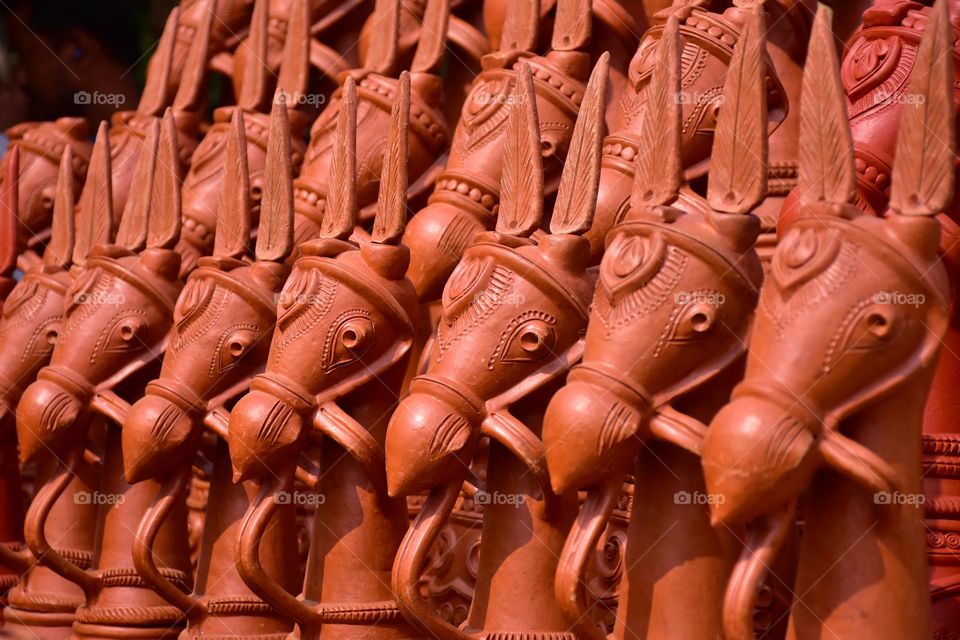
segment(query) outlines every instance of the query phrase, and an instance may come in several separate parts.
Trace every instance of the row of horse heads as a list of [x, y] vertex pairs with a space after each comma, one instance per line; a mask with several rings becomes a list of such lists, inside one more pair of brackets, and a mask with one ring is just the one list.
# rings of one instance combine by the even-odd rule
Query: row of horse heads
[[[247, 589], [311, 637], [330, 624], [410, 625], [434, 637], [526, 630], [598, 636], [581, 577], [626, 478], [650, 442], [663, 441], [700, 459], [693, 472], [710, 497], [702, 510], [718, 537], [741, 537], [741, 559], [706, 571], [718, 579], [713, 611], [688, 616], [732, 639], [752, 637], [756, 592], [794, 523], [797, 499], [808, 494], [797, 590], [808, 603], [791, 621], [800, 639], [825, 624], [840, 637], [911, 637], [929, 623], [921, 515], [917, 509], [862, 507], [866, 495], [919, 492], [919, 445], [905, 444], [904, 433], [916, 435], [948, 315], [950, 292], [939, 256], [940, 224], [933, 218], [952, 202], [955, 155], [951, 25], [944, 0], [930, 14], [902, 121], [888, 216], [865, 216], [855, 207], [856, 169], [829, 12], [822, 7], [815, 21], [800, 103], [800, 215], [783, 236], [765, 275], [755, 246], [762, 224], [753, 213], [767, 195], [770, 75], [763, 11], [752, 7], [730, 63], [717, 124], [706, 193], [698, 195], [683, 172], [680, 23], [672, 17], [663, 29], [647, 94], [629, 209], [608, 235], [598, 268], [586, 235], [593, 229], [605, 129], [608, 59], [602, 56], [587, 82], [547, 225], [544, 162], [535, 62], [518, 61], [505, 132], [495, 230], [474, 236], [444, 286], [435, 328], [428, 326], [415, 282], [406, 276], [422, 246], [405, 247], [411, 129], [424, 121], [410, 118], [417, 71], [381, 87], [391, 107], [371, 231], [357, 230], [364, 202], [358, 186], [358, 95], [365, 79], [347, 75], [340, 91], [324, 206], [310, 233], [297, 228], [294, 178], [297, 156], [285, 91], [276, 94], [266, 131], [254, 251], [250, 249], [255, 210], [244, 111], [235, 109], [223, 130], [226, 157], [211, 255], [183, 270], [180, 136], [172, 110], [150, 120], [119, 226], [115, 224], [109, 136], [101, 126], [82, 194], [74, 207], [72, 149], [62, 153], [50, 241], [43, 258], [10, 292], [0, 331], [18, 350], [3, 378], [6, 415], [15, 415], [21, 462], [53, 461], [26, 516], [26, 550], [3, 552], [21, 567], [47, 566], [79, 587], [84, 599], [77, 621], [92, 636], [115, 617], [131, 584], [102, 569], [106, 560], [130, 570], [177, 611], [152, 603], [130, 617], [130, 627], [183, 619], [201, 626], [223, 609], [221, 601], [193, 588], [176, 531], [185, 489], [206, 433], [216, 433], [229, 447], [213, 463], [225, 496], [242, 496], [243, 511], [209, 521], [210, 555], [223, 554]], [[427, 556], [462, 492], [522, 492], [523, 514], [490, 508], [478, 580], [487, 580], [486, 611], [475, 605], [465, 631], [425, 607], [419, 587]], [[92, 462], [106, 469], [99, 491], [129, 496], [103, 511], [100, 541], [95, 572], [48, 540], [51, 515]], [[328, 496], [317, 512], [324, 568], [314, 582], [290, 584], [290, 505], [277, 499], [300, 479]], [[885, 550], [881, 588], [845, 591], [833, 567], [864, 573], [870, 549], [849, 553], [866, 536]], [[4, 205], [16, 211], [17, 148], [6, 164]], [[482, 439], [490, 442], [490, 467], [481, 481], [473, 466]], [[406, 521], [406, 495], [429, 493], [411, 528]], [[313, 445], [322, 452], [317, 471], [301, 460]], [[517, 578], [505, 586], [494, 579], [500, 571]], [[854, 511], [842, 527], [830, 514]], [[445, 3], [431, 2], [440, 22]], [[44, 323], [22, 323], [24, 311]], [[582, 508], [572, 497], [588, 489]]]

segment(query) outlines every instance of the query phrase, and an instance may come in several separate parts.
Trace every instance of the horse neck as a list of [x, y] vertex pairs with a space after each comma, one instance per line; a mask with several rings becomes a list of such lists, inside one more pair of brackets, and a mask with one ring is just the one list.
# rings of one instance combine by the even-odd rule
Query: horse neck
[[[908, 637], [929, 637], [928, 577], [921, 486], [921, 427], [923, 410], [933, 372], [919, 372], [885, 396], [842, 421], [838, 430], [878, 454], [896, 469], [902, 488], [892, 498], [894, 505], [878, 503], [891, 502], [834, 470], [823, 468], [815, 477], [804, 506], [804, 528], [795, 593], [803, 595], [804, 607], [795, 607], [788, 639], [814, 637], [828, 629], [839, 640], [869, 637], [875, 640], [892, 640]], [[864, 610], [872, 613], [866, 620], [860, 615]]]

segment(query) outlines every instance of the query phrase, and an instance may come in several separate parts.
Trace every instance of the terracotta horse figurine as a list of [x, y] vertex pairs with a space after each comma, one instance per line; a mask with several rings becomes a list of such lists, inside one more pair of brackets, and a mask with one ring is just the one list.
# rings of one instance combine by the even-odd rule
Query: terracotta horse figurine
[[679, 95], [684, 125], [682, 143], [684, 176], [702, 192], [709, 171], [713, 138], [721, 111], [724, 86], [734, 48], [754, 7], [765, 11], [770, 29], [766, 46], [770, 57], [768, 110], [770, 132], [768, 172], [768, 195], [755, 213], [763, 222], [761, 256], [767, 257], [774, 241], [773, 233], [782, 200], [796, 184], [798, 117], [796, 107], [800, 92], [800, 79], [814, 5], [813, 0], [773, 0], [731, 3], [725, 0], [693, 2], [678, 0], [653, 15], [654, 25], [646, 33], [630, 65], [628, 85], [620, 99], [621, 115], [604, 144], [604, 159], [596, 221], [588, 237], [591, 243], [593, 260], [598, 263], [602, 255], [607, 232], [627, 215], [633, 182], [633, 172], [658, 49], [667, 19], [672, 15], [680, 20], [682, 76]]
[[[400, 0], [377, 0], [374, 18], [378, 27], [374, 45], [367, 54], [367, 66], [347, 72], [357, 85], [359, 134], [357, 138], [359, 223], [367, 227], [374, 216], [385, 141], [392, 106], [396, 101], [400, 68], [399, 27], [402, 10]], [[408, 129], [409, 171], [413, 193], [426, 191], [432, 185], [436, 172], [434, 165], [448, 146], [449, 132], [442, 110], [444, 80], [437, 74], [444, 57], [450, 13], [450, 0], [428, 0], [420, 32], [421, 36], [411, 66], [411, 122]], [[297, 243], [316, 237], [322, 228], [329, 194], [329, 183], [342, 89], [338, 89], [310, 129], [310, 142], [302, 170], [295, 182], [296, 227], [295, 236]]]
[[[544, 203], [544, 184], [533, 66], [521, 63], [508, 124], [497, 231], [481, 235], [465, 253], [444, 290], [442, 318], [426, 372], [413, 380], [409, 394], [394, 412], [387, 433], [387, 479], [390, 495], [399, 496], [427, 490], [431, 493], [404, 539], [393, 569], [393, 587], [403, 613], [421, 632], [436, 638], [516, 637], [573, 638], [551, 590], [541, 588], [553, 580], [561, 547], [577, 510], [577, 495], [558, 496], [550, 488], [539, 431], [547, 401], [581, 353], [596, 272], [588, 269], [589, 245], [582, 235], [591, 224], [599, 175], [608, 57], [603, 56], [591, 75], [571, 143], [571, 151], [560, 184], [549, 232], [536, 241], [529, 237], [540, 227]], [[485, 487], [473, 498], [485, 506], [475, 596], [463, 629], [439, 617], [421, 597], [419, 582], [431, 545], [437, 540], [466, 480], [475, 484], [469, 469], [482, 435], [490, 438]]]
[[302, 139], [309, 121], [309, 105], [302, 102], [309, 90], [309, 27], [308, 0], [294, 0], [294, 9], [286, 34], [286, 42], [280, 74], [273, 83], [267, 60], [267, 42], [269, 38], [268, 0], [257, 0], [252, 19], [249, 45], [258, 53], [251, 56], [256, 63], [245, 65], [242, 86], [235, 105], [215, 109], [213, 124], [195, 151], [183, 185], [183, 231], [178, 250], [184, 257], [183, 273], [190, 273], [201, 256], [209, 255], [213, 248], [220, 193], [222, 188], [233, 112], [243, 111], [246, 131], [250, 194], [254, 204], [253, 216], [257, 219], [262, 194], [272, 98], [275, 87], [301, 99], [298, 108], [290, 110], [292, 154], [294, 171], [298, 171], [303, 158], [305, 145]]
[[[133, 405], [124, 422], [122, 434], [125, 474], [128, 483], [164, 481], [152, 505], [144, 512], [131, 549], [139, 573], [187, 618], [187, 636], [237, 636], [278, 639], [290, 633], [292, 624], [251, 592], [237, 573], [234, 558], [241, 518], [258, 488], [253, 482], [234, 486], [226, 440], [229, 412], [226, 407], [248, 390], [251, 378], [264, 369], [276, 320], [276, 301], [290, 270], [284, 263], [292, 248], [292, 166], [285, 96], [281, 92], [274, 103], [255, 261], [246, 262], [252, 217], [242, 111], [234, 111], [213, 257], [202, 257], [190, 276], [174, 311], [175, 322], [159, 377], [147, 385], [145, 395]], [[218, 436], [194, 594], [188, 594], [165, 577], [154, 550], [167, 518], [182, 500], [205, 429]], [[266, 562], [272, 575], [290, 575], [289, 569], [300, 564], [295, 544], [287, 544], [293, 521], [292, 504], [268, 532], [264, 541], [272, 552]]]
[[187, 167], [198, 142], [207, 86], [206, 80], [215, 0], [203, 0], [197, 3], [205, 9], [206, 20], [201, 22], [177, 83], [173, 83], [175, 43], [180, 23], [180, 7], [175, 7], [170, 13], [150, 65], [141, 99], [135, 110], [116, 112], [111, 119], [110, 140], [112, 177], [113, 209], [120, 217], [125, 210], [139, 156], [154, 121], [161, 118], [167, 108], [171, 108], [177, 128], [180, 160]]
[[741, 376], [747, 338], [763, 274], [756, 246], [761, 221], [751, 213], [767, 194], [767, 73], [764, 16], [759, 9], [745, 22], [731, 59], [722, 100], [725, 106], [716, 122], [706, 203], [685, 188], [683, 176], [681, 85], [679, 21], [672, 15], [661, 35], [641, 127], [630, 210], [609, 235], [590, 316], [583, 361], [571, 371], [566, 385], [552, 398], [544, 419], [543, 438], [553, 490], [560, 495], [586, 487], [589, 494], [563, 549], [556, 581], [556, 598], [580, 637], [602, 640], [608, 635], [598, 629], [583, 574], [630, 471], [635, 484], [615, 638], [714, 640], [722, 624], [724, 586], [738, 554], [734, 537], [711, 528], [699, 455], [708, 422]]
[[[85, 120], [78, 118], [61, 118], [51, 122], [39, 122], [21, 123], [6, 130], [10, 150], [18, 148], [18, 239], [24, 251], [22, 259], [26, 268], [41, 261], [39, 257], [43, 252], [43, 245], [49, 241], [61, 159], [65, 149], [70, 147], [72, 155], [72, 172], [70, 186], [74, 197], [79, 196], [89, 165], [92, 146], [88, 140], [89, 128]], [[5, 169], [0, 176], [0, 180], [5, 180]]]
[[[0, 600], [4, 604], [7, 591], [16, 583], [20, 567], [15, 563], [11, 566], [3, 566], [3, 556], [22, 546], [22, 532], [23, 510], [21, 503], [20, 475], [16, 454], [15, 432], [9, 428], [8, 408], [4, 403], [0, 408], [0, 429], [0, 514]], [[20, 245], [18, 234], [18, 199], [19, 149], [10, 149], [12, 156], [4, 165], [5, 174], [0, 185], [0, 301], [6, 309], [6, 299], [16, 291], [16, 271]], [[0, 390], [17, 384], [18, 377], [10, 378], [0, 377]], [[22, 305], [25, 288], [16, 294]], [[0, 317], [0, 332], [3, 331], [3, 318], [7, 315], [3, 313]], [[13, 301], [9, 306], [11, 314], [18, 304]]]
[[723, 624], [728, 640], [752, 639], [752, 609], [758, 583], [791, 524], [796, 501], [803, 495], [804, 530], [794, 588], [798, 602], [791, 612], [787, 638], [795, 640], [829, 637], [890, 639], [931, 637], [921, 474], [921, 427], [924, 407], [949, 319], [950, 292], [947, 273], [938, 254], [941, 229], [935, 217], [954, 199], [955, 144], [951, 28], [946, 1], [940, 0], [931, 12], [917, 56], [901, 122], [891, 187], [890, 209], [884, 219], [863, 214], [854, 204], [856, 178], [853, 148], [828, 10], [820, 8], [804, 77], [800, 187], [801, 213], [779, 243], [758, 304], [744, 380], [734, 390], [731, 401], [713, 419], [701, 452], [714, 525], [739, 534], [747, 523], [744, 550], [727, 587]]
[[[152, 120], [161, 117], [167, 107], [172, 106], [179, 133], [183, 160], [187, 162], [196, 144], [202, 101], [173, 100], [175, 95], [203, 96], [211, 26], [209, 18], [194, 38], [189, 58], [174, 78], [174, 49], [180, 23], [180, 9], [175, 7], [171, 12], [150, 65], [143, 94], [136, 110], [119, 112], [114, 115], [110, 132], [112, 157], [114, 210], [120, 215], [124, 209], [138, 155]], [[41, 261], [35, 253], [49, 238], [59, 163], [65, 146], [70, 146], [73, 153], [74, 173], [74, 196], [79, 194], [89, 164], [91, 147], [87, 139], [89, 133], [86, 121], [76, 118], [63, 118], [53, 122], [23, 123], [11, 128], [8, 132], [12, 147], [21, 149], [19, 184], [19, 213], [21, 242], [33, 254], [25, 256], [30, 265]], [[198, 8], [211, 5], [217, 0], [205, 0], [194, 3]], [[208, 9], [204, 14], [213, 17]]]
[[[890, 196], [890, 181], [901, 116], [908, 99], [907, 88], [914, 68], [921, 37], [927, 25], [931, 8], [917, 2], [878, 0], [862, 14], [862, 25], [849, 42], [841, 68], [843, 82], [848, 101], [857, 175], [857, 206], [870, 213], [881, 214], [887, 210]], [[934, 638], [960, 635], [960, 500], [960, 409], [955, 390], [960, 382], [960, 366], [956, 355], [960, 346], [960, 307], [954, 304], [943, 353], [938, 365], [925, 411], [923, 444], [925, 504]], [[960, 223], [960, 203], [955, 199], [938, 218], [942, 226], [941, 252], [955, 292], [960, 272]], [[960, 104], [960, 46], [953, 46], [954, 102]], [[960, 4], [954, 0], [950, 2], [955, 41], [960, 40]], [[782, 217], [781, 232], [786, 230], [798, 211], [789, 206]]]
[[583, 50], [590, 42], [592, 20], [589, 3], [572, 0], [559, 0], [551, 52], [537, 57], [540, 18], [539, 0], [522, 0], [508, 4], [498, 51], [484, 58], [484, 69], [474, 81], [455, 132], [447, 165], [438, 177], [427, 205], [412, 218], [404, 240], [412, 252], [410, 274], [422, 301], [437, 301], [445, 283], [476, 234], [494, 228], [500, 197], [499, 188], [506, 144], [506, 127], [517, 82], [519, 64], [529, 64], [534, 71], [537, 106], [540, 118], [546, 193], [549, 197], [555, 194], [590, 67], [590, 57]]
[[[71, 270], [75, 255], [81, 261], [89, 250], [75, 246], [75, 238], [88, 238], [94, 233], [90, 225], [75, 229], [74, 190], [75, 165], [71, 147], [65, 146], [61, 160], [54, 206], [51, 236], [41, 262], [27, 269], [5, 302], [0, 323], [0, 336], [9, 347], [0, 356], [0, 434], [6, 445], [3, 468], [5, 481], [12, 483], [10, 501], [21, 502], [18, 462], [9, 459], [17, 450], [15, 423], [16, 407], [25, 388], [34, 381], [39, 370], [48, 364], [61, 327], [68, 294], [74, 283], [76, 272]], [[0, 564], [20, 574], [19, 581], [8, 594], [8, 605], [3, 611], [4, 633], [16, 638], [63, 638], [70, 634], [75, 609], [83, 602], [83, 593], [77, 586], [36, 561], [35, 556], [20, 544], [4, 546], [0, 547]], [[58, 551], [85, 566], [91, 562], [94, 535], [95, 505], [75, 502], [72, 496], [95, 491], [98, 466], [95, 461], [89, 459], [81, 462], [68, 490], [70, 498], [58, 501], [53, 508], [54, 518], [75, 524], [60, 532], [55, 542]], [[81, 201], [90, 207], [99, 195], [92, 185], [101, 185], [106, 171], [106, 150], [101, 146], [93, 166], [91, 187], [82, 194]], [[57, 460], [50, 459], [38, 465], [34, 479], [34, 486], [43, 486], [56, 472]], [[5, 186], [15, 182], [20, 149], [12, 147], [7, 154]], [[18, 531], [12, 540], [23, 540], [22, 506], [12, 506], [8, 512], [17, 522]], [[82, 226], [93, 222], [88, 218], [80, 221]]]
[[[82, 588], [85, 602], [77, 611], [72, 633], [79, 637], [121, 637], [135, 629], [139, 637], [166, 637], [176, 633], [181, 613], [148, 588], [134, 568], [129, 548], [141, 515], [154, 495], [150, 487], [132, 487], [124, 482], [120, 427], [130, 406], [127, 399], [142, 392], [165, 348], [176, 301], [183, 284], [179, 277], [180, 255], [174, 250], [180, 231], [180, 166], [173, 115], [168, 111], [161, 122], [154, 123], [135, 173], [135, 189], [114, 239], [108, 141], [103, 125], [95, 147], [96, 174], [93, 169], [78, 211], [78, 227], [88, 234], [77, 238], [73, 258], [80, 267], [67, 297], [61, 328], [49, 363], [24, 392], [16, 412], [21, 462], [56, 459], [55, 472], [40, 488], [27, 514], [24, 533], [29, 550], [42, 562]], [[55, 548], [57, 530], [74, 524], [53, 519], [52, 511], [64, 501], [93, 503], [97, 508], [92, 565], [89, 569]], [[92, 494], [65, 495], [90, 443], [103, 442], [97, 456], [103, 468]], [[172, 545], [161, 550], [168, 578], [189, 584], [190, 564], [174, 565], [175, 560], [189, 555]]]
[[[320, 237], [302, 245], [291, 276], [282, 294], [266, 372], [253, 380], [250, 392], [237, 403], [230, 416], [229, 443], [236, 481], [251, 480], [262, 487], [245, 515], [236, 554], [239, 572], [252, 590], [297, 623], [302, 638], [372, 637], [377, 638], [413, 638], [417, 635], [403, 620], [388, 585], [394, 554], [407, 527], [406, 501], [389, 497], [386, 492], [383, 445], [386, 423], [399, 395], [416, 330], [417, 305], [413, 286], [405, 276], [409, 253], [399, 242], [406, 220], [407, 165], [406, 158], [411, 101], [411, 76], [405, 72], [400, 77], [396, 102], [392, 111], [377, 213], [371, 238], [358, 244], [348, 241], [355, 227], [358, 206], [356, 141], [357, 93], [353, 78], [345, 79], [328, 204]], [[284, 584], [296, 571], [288, 565], [284, 582], [269, 575], [261, 551], [278, 510], [307, 500], [317, 507], [307, 575], [299, 597]], [[320, 454], [323, 475], [317, 486], [301, 499], [292, 491], [297, 457], [313, 431], [323, 436]]]

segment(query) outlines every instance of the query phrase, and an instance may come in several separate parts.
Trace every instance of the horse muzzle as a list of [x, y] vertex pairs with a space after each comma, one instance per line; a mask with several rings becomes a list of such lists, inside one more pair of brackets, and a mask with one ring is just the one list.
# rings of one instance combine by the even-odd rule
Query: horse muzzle
[[548, 469], [553, 489], [557, 494], [595, 485], [612, 473], [627, 468], [643, 446], [642, 431], [650, 415], [649, 403], [639, 394], [602, 373], [578, 366], [571, 374], [567, 385], [558, 391], [550, 401], [544, 418], [543, 435]]
[[817, 467], [819, 458], [815, 434], [821, 426], [813, 414], [806, 411], [796, 402], [791, 403], [769, 399], [760, 395], [742, 395], [735, 398], [717, 414], [709, 427], [702, 451], [702, 464], [708, 493], [713, 498], [709, 501], [713, 526], [738, 526], [783, 507], [801, 495], [808, 486]]
[[188, 450], [198, 435], [196, 416], [189, 405], [182, 400], [165, 397], [171, 392], [163, 393], [152, 383], [147, 388], [147, 394], [134, 404], [128, 414], [122, 429], [122, 442], [124, 454], [124, 471], [127, 482], [134, 483], [150, 478], [165, 476], [170, 472], [170, 467], [192, 458], [192, 452]]
[[429, 489], [462, 478], [472, 461], [479, 438], [480, 403], [446, 383], [422, 377], [415, 380], [411, 388], [412, 393], [401, 402], [390, 421], [386, 437], [386, 465], [388, 492], [393, 498]]
[[283, 397], [262, 388], [254, 388], [239, 401], [231, 413], [229, 428], [229, 448], [234, 471], [234, 482], [278, 473], [280, 469], [297, 462], [301, 440], [305, 435], [304, 414], [308, 408], [304, 402], [292, 397]]
[[46, 452], [56, 455], [70, 446], [73, 441], [79, 438], [79, 419], [87, 403], [89, 393], [82, 383], [76, 383], [66, 376], [58, 374], [48, 368], [41, 371], [37, 380], [26, 389], [17, 407], [17, 430], [21, 463], [34, 462]]

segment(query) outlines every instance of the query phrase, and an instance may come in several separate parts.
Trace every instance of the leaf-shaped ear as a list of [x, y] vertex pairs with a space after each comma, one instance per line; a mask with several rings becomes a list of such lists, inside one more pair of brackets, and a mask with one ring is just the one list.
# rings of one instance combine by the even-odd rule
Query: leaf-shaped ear
[[571, 51], [584, 49], [590, 42], [593, 19], [591, 0], [558, 0], [552, 40], [552, 49], [560, 51]]
[[[309, 88], [309, 75], [311, 32], [310, 8], [306, 0], [293, 0], [290, 12], [285, 43], [277, 87], [288, 95], [295, 98], [305, 96]], [[298, 103], [295, 99], [293, 104], [288, 106], [295, 108]]]
[[[44, 253], [43, 260], [45, 264], [55, 267], [66, 268], [70, 265], [75, 239], [75, 214], [73, 184], [74, 178], [72, 145], [66, 144], [60, 162], [56, 187], [51, 235], [51, 239]], [[14, 146], [8, 154], [8, 158], [18, 148]]]
[[935, 215], [945, 210], [954, 198], [955, 176], [955, 110], [953, 84], [953, 32], [946, 0], [937, 0], [931, 13], [915, 61], [900, 126], [891, 185], [891, 209], [903, 215]]
[[521, 0], [506, 3], [506, 14], [502, 28], [500, 44], [500, 51], [534, 51], [537, 43], [540, 18], [540, 0]]
[[130, 194], [116, 236], [114, 243], [133, 252], [140, 252], [146, 245], [147, 231], [156, 165], [161, 125], [159, 118], [154, 118], [144, 141], [141, 146], [133, 176]]
[[591, 228], [596, 207], [600, 176], [605, 123], [607, 82], [609, 69], [609, 52], [604, 52], [591, 74], [583, 99], [560, 182], [551, 224], [551, 233], [582, 234]]
[[282, 262], [291, 253], [293, 246], [293, 228], [294, 212], [291, 158], [290, 125], [287, 110], [285, 94], [280, 90], [275, 98], [271, 118], [265, 172], [265, 181], [261, 205], [258, 237], [256, 247], [256, 260]]
[[676, 198], [683, 180], [681, 149], [682, 130], [679, 21], [672, 15], [668, 20], [658, 45], [657, 62], [647, 89], [647, 100], [642, 117], [640, 139], [635, 165], [635, 173], [629, 208], [635, 211], [651, 207], [668, 204]]
[[[0, 198], [0, 274], [8, 276], [12, 274], [16, 267], [19, 244], [18, 240], [19, 178], [19, 146], [14, 146], [7, 152], [7, 159]], [[68, 143], [64, 148], [70, 148]]]
[[341, 92], [335, 142], [333, 147], [327, 203], [321, 226], [321, 236], [327, 238], [336, 238], [346, 241], [353, 232], [356, 222], [358, 205], [356, 189], [357, 177], [356, 148], [357, 108], [356, 87], [354, 77], [347, 75]]
[[142, 115], [159, 117], [169, 103], [171, 90], [173, 62], [173, 56], [179, 22], [180, 7], [174, 7], [171, 11], [166, 22], [164, 30], [148, 71], [145, 86], [136, 111]]
[[86, 180], [80, 199], [73, 257], [73, 264], [83, 265], [92, 247], [111, 242], [113, 227], [113, 212], [110, 146], [106, 121], [100, 124], [92, 153]]
[[407, 154], [410, 105], [410, 74], [406, 71], [401, 74], [399, 82], [399, 96], [392, 109], [386, 151], [384, 157], [375, 219], [372, 236], [374, 242], [382, 244], [396, 244], [400, 239], [406, 226], [406, 196], [408, 184]]
[[240, 46], [246, 48], [245, 63], [237, 105], [242, 109], [249, 111], [264, 112], [269, 97], [268, 92], [268, 24], [269, 17], [268, 12], [269, 0], [256, 0], [251, 21], [249, 36]]
[[182, 178], [176, 126], [171, 111], [168, 107], [162, 119], [153, 184], [150, 192], [151, 196], [147, 232], [147, 246], [153, 248], [174, 249], [180, 237], [181, 225], [181, 192]]
[[767, 61], [764, 12], [762, 6], [751, 10], [741, 37], [736, 45], [727, 76], [721, 109], [714, 139], [708, 183], [708, 202], [713, 209], [720, 212], [740, 214], [749, 213], [767, 194], [768, 135], [767, 130]]
[[178, 112], [187, 111], [196, 111], [200, 109], [205, 95], [208, 59], [210, 55], [212, 26], [216, 10], [216, 0], [205, 0], [203, 5], [197, 31], [193, 34], [193, 40], [184, 64], [179, 87], [173, 103], [174, 110]]
[[450, 13], [450, 0], [428, 0], [420, 32], [420, 38], [411, 68], [412, 73], [430, 73], [434, 72], [442, 59], [445, 49]]
[[856, 180], [852, 141], [835, 40], [831, 27], [833, 11], [821, 3], [818, 8], [809, 45], [804, 72], [800, 106], [799, 165], [799, 200], [806, 205], [818, 202], [845, 203], [852, 201], [855, 194]]
[[250, 182], [247, 158], [247, 144], [243, 113], [241, 109], [235, 109], [233, 113], [227, 143], [227, 154], [223, 187], [220, 197], [214, 247], [214, 255], [220, 257], [242, 258], [246, 254], [251, 222]]
[[501, 184], [501, 198], [496, 230], [503, 234], [526, 237], [540, 226], [543, 212], [543, 176], [538, 113], [532, 75], [529, 65], [523, 62], [520, 66], [512, 110], [507, 124]]
[[399, 29], [401, 5], [400, 0], [376, 0], [375, 8], [370, 22], [371, 44], [366, 57], [366, 68], [383, 75], [391, 75], [397, 62], [398, 52]]

